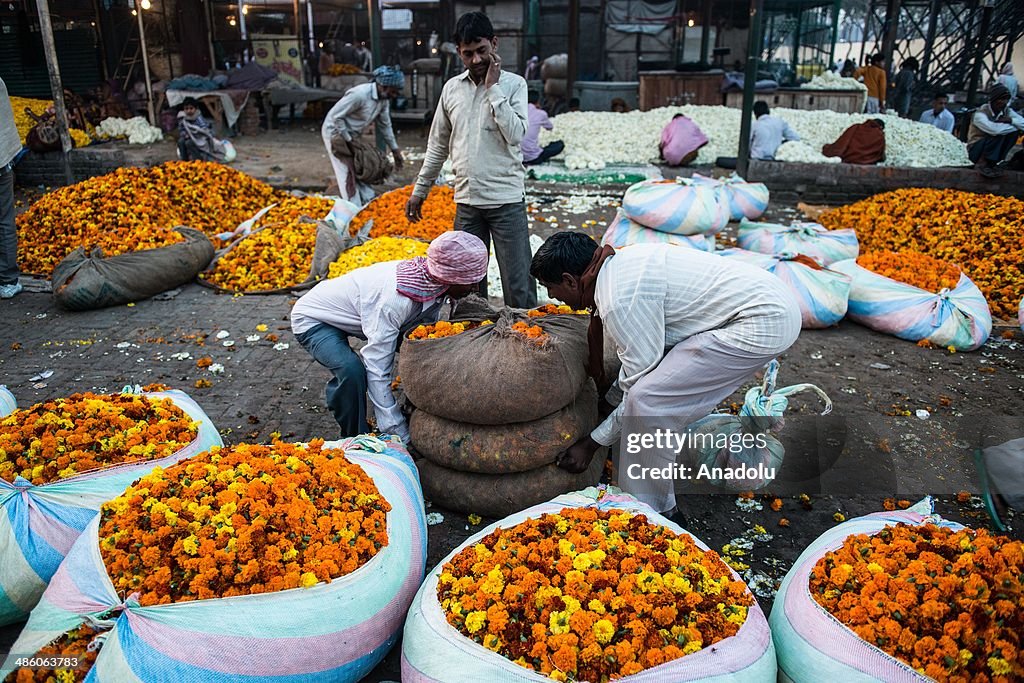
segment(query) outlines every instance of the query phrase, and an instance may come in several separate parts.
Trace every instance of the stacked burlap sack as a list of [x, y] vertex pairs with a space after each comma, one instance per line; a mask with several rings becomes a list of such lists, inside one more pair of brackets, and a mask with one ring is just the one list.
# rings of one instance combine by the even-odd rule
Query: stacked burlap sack
[[[521, 311], [505, 309], [493, 317], [460, 318], [471, 329], [446, 337], [403, 340], [398, 369], [405, 396], [416, 408], [410, 420], [410, 439], [423, 458], [418, 464], [426, 498], [449, 509], [496, 517], [508, 515], [564, 492], [596, 484], [601, 474], [604, 458], [598, 455], [588, 470], [577, 476], [555, 466], [556, 455], [597, 426], [597, 391], [586, 373], [588, 315], [552, 314], [534, 318]], [[513, 328], [518, 323], [543, 330], [542, 338], [529, 337]]]

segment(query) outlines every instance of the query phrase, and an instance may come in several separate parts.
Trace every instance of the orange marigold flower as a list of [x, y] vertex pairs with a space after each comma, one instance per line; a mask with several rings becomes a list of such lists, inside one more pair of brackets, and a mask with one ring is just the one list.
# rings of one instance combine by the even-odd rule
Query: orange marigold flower
[[954, 264], [916, 252], [908, 251], [897, 252], [885, 250], [862, 253], [857, 259], [857, 264], [866, 269], [894, 280], [915, 286], [929, 292], [938, 292], [942, 290], [955, 288], [960, 278], [960, 269]]
[[411, 224], [405, 214], [405, 208], [414, 187], [410, 185], [386, 193], [374, 199], [355, 216], [350, 224], [350, 231], [353, 236], [370, 220], [374, 220], [369, 236], [375, 238], [387, 235], [405, 237], [418, 238], [429, 242], [441, 234], [453, 229], [456, 209], [453, 189], [445, 186], [432, 188], [422, 207], [422, 220]]

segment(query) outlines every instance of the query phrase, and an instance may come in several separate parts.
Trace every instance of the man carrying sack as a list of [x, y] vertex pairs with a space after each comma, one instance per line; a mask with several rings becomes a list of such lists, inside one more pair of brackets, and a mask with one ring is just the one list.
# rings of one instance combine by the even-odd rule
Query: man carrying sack
[[391, 161], [371, 142], [362, 137], [371, 124], [377, 124], [392, 153], [395, 168], [401, 169], [404, 162], [393, 131], [390, 115], [390, 99], [398, 95], [404, 87], [404, 75], [398, 67], [383, 66], [373, 71], [373, 81], [350, 88], [338, 103], [328, 112], [322, 127], [322, 137], [328, 150], [341, 197], [362, 205], [373, 199], [374, 193], [370, 185], [378, 184], [388, 177], [392, 171]]

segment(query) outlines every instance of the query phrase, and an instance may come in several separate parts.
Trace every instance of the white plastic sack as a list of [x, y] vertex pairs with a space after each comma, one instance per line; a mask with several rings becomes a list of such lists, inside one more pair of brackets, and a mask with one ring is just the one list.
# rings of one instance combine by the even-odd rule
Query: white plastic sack
[[[167, 466], [222, 444], [221, 437], [210, 419], [194, 400], [182, 391], [170, 390], [143, 394], [155, 398], [168, 398], [199, 425], [198, 434], [192, 443], [168, 457], [101, 469], [38, 486], [32, 484], [19, 476], [13, 483], [0, 479], [0, 626], [24, 619], [38, 602], [49, 582], [81, 533], [96, 516], [103, 503], [117, 496], [135, 480], [156, 468]], [[126, 391], [141, 393], [141, 389], [126, 387]]]
[[991, 334], [993, 322], [988, 304], [981, 290], [963, 273], [956, 287], [935, 293], [884, 276], [865, 269], [851, 259], [834, 264], [832, 269], [852, 276], [848, 314], [851, 319], [872, 329], [911, 341], [927, 340], [936, 346], [953, 347], [959, 351], [970, 351], [981, 347]]
[[772, 635], [777, 651], [780, 681], [795, 683], [817, 683], [824, 681], [839, 683], [864, 683], [871, 681], [927, 682], [933, 680], [917, 672], [911, 667], [861, 639], [814, 600], [808, 588], [810, 574], [817, 562], [828, 552], [840, 548], [848, 536], [859, 534], [874, 535], [884, 528], [901, 523], [915, 525], [931, 523], [959, 530], [962, 526], [932, 515], [931, 499], [926, 499], [908, 510], [876, 513], [853, 519], [826, 531], [803, 552], [784, 579], [776, 596], [770, 619]]
[[765, 183], [751, 183], [746, 181], [734, 172], [730, 177], [723, 179], [716, 179], [697, 174], [693, 175], [693, 182], [708, 184], [716, 189], [720, 201], [728, 207], [731, 220], [738, 221], [742, 219], [755, 219], [763, 215], [767, 208], [769, 201], [769, 191]]
[[688, 236], [662, 232], [643, 226], [628, 218], [620, 208], [614, 219], [609, 225], [601, 240], [601, 246], [607, 245], [619, 248], [637, 244], [645, 244], [658, 243], [688, 247], [708, 252], [713, 252], [715, 245], [714, 235], [694, 235]]
[[[510, 516], [483, 529], [454, 550], [431, 571], [415, 597], [406, 622], [402, 650], [402, 683], [456, 683], [492, 681], [550, 683], [550, 678], [525, 668], [467, 638], [449, 624], [437, 599], [437, 581], [445, 564], [465, 548], [474, 545], [497, 528], [508, 528], [529, 519], [557, 513], [567, 507], [594, 507], [602, 510], [615, 509], [645, 515], [652, 524], [664, 526], [679, 534], [688, 532], [629, 495], [612, 492], [599, 499], [598, 489], [590, 488], [583, 491], [567, 494]], [[736, 635], [692, 654], [617, 680], [626, 683], [713, 681], [717, 683], [775, 683], [777, 674], [774, 650], [763, 613], [756, 602], [749, 608], [747, 618]], [[696, 544], [707, 551], [707, 546], [694, 537]], [[736, 580], [740, 578], [730, 570]]]
[[795, 222], [788, 226], [776, 224], [753, 222], [743, 219], [738, 229], [738, 246], [747, 250], [773, 255], [788, 253], [804, 255], [814, 259], [823, 266], [827, 266], [838, 261], [856, 258], [859, 253], [859, 244], [855, 231], [851, 229], [829, 230], [817, 223], [807, 222]]
[[851, 277], [844, 273], [821, 267], [812, 259], [793, 254], [768, 255], [736, 248], [717, 252], [724, 257], [735, 258], [755, 265], [773, 273], [787, 284], [797, 301], [801, 311], [802, 329], [823, 329], [836, 324], [846, 315], [850, 293]]
[[725, 203], [721, 202], [716, 188], [707, 184], [693, 182], [688, 179], [680, 179], [676, 181], [650, 180], [637, 183], [628, 188], [623, 198], [622, 209], [629, 218], [642, 225], [663, 232], [684, 235], [713, 234], [725, 227], [729, 220], [729, 210]]
[[[415, 466], [399, 440], [392, 436], [383, 440], [366, 436], [324, 444], [324, 448], [342, 448], [350, 461], [361, 466], [393, 509], [387, 515], [388, 544], [359, 569], [331, 582], [276, 592], [141, 607], [135, 599], [116, 595], [100, 555], [98, 535], [99, 517], [94, 518], [61, 566], [11, 651], [33, 653], [65, 632], [87, 622], [106, 631], [96, 638], [103, 645], [87, 680], [99, 683], [154, 682], [232, 683], [239, 681], [324, 681], [354, 683], [362, 678], [382, 660], [398, 637], [407, 609], [423, 576], [426, 553], [426, 527], [424, 503]], [[96, 621], [110, 609], [120, 610], [114, 617]]]
[[4, 417], [12, 413], [17, 407], [16, 400], [13, 394], [9, 391], [5, 385], [0, 385], [0, 418]]

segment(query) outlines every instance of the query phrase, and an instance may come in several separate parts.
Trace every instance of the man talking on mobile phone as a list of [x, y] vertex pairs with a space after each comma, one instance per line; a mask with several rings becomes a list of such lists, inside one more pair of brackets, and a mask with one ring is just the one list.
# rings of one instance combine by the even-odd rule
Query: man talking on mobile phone
[[[537, 305], [536, 281], [529, 274], [531, 258], [524, 190], [525, 173], [520, 146], [528, 125], [527, 84], [521, 76], [502, 70], [493, 27], [486, 15], [480, 12], [471, 12], [460, 16], [455, 29], [455, 41], [466, 71], [445, 83], [431, 127], [425, 158], [406, 210], [407, 218], [413, 222], [420, 220], [422, 206], [446, 159], [450, 157], [455, 176], [456, 228], [478, 236], [489, 248], [492, 240], [501, 276], [505, 305], [518, 308], [529, 308]], [[486, 276], [480, 285], [482, 295], [486, 297]]]

